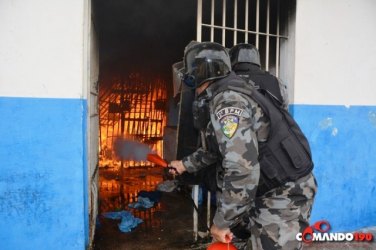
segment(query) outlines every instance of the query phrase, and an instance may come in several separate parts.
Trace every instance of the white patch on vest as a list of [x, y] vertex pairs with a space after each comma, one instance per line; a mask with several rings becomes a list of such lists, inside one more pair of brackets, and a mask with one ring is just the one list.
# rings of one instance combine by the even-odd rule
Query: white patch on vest
[[240, 117], [242, 114], [244, 110], [240, 108], [234, 107], [227, 107], [223, 108], [216, 113], [216, 115], [218, 119], [219, 120], [223, 117], [227, 115], [235, 115]]

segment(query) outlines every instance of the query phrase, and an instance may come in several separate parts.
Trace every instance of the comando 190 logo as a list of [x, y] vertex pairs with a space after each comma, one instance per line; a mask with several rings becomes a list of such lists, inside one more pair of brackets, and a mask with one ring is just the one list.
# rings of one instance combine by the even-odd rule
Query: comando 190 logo
[[328, 221], [323, 220], [315, 223], [311, 226], [307, 227], [303, 232], [296, 235], [296, 239], [299, 241], [303, 241], [307, 243], [310, 243], [314, 241], [321, 242], [326, 241], [324, 242], [330, 241], [339, 242], [344, 241], [348, 241], [371, 242], [373, 239], [373, 234], [371, 233], [358, 232], [350, 233], [328, 233], [331, 227]]

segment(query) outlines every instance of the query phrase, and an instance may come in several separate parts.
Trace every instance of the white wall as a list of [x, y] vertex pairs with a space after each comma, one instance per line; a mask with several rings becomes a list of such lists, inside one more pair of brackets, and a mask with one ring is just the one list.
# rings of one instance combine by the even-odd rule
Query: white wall
[[0, 0], [0, 7], [0, 96], [19, 97], [25, 97], [78, 98], [83, 96], [83, 89], [82, 85], [83, 77], [83, 27], [84, 1], [70, 0]]
[[89, 230], [89, 241], [91, 245], [94, 238], [97, 214], [98, 215], [98, 196], [99, 192], [98, 183], [99, 176], [98, 165], [99, 114], [98, 113], [98, 89], [99, 67], [99, 45], [94, 23], [94, 14], [92, 10], [91, 0], [85, 0], [85, 14], [84, 35], [85, 43], [84, 68], [87, 69], [84, 73], [84, 94], [88, 104], [87, 121], [88, 134], [87, 138], [88, 152], [88, 192]]
[[376, 80], [375, 76], [376, 68], [376, 0], [297, 0], [296, 33], [294, 99], [294, 104], [301, 104], [372, 105], [376, 105]]
[[288, 39], [280, 39], [280, 70], [279, 77], [282, 82], [287, 86], [288, 94], [288, 103], [294, 103], [294, 88], [295, 66], [294, 68], [295, 62], [295, 29], [296, 25], [295, 6], [290, 6], [288, 14], [288, 19], [286, 24], [286, 29], [285, 33], [287, 33]]

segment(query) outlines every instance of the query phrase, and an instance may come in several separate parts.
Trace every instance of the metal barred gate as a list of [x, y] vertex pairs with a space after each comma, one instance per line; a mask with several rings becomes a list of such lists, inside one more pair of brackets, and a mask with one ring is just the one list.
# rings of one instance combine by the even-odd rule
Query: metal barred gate
[[288, 1], [277, 0], [197, 0], [197, 32], [196, 37], [197, 41], [210, 41], [217, 42], [230, 49], [234, 45], [240, 43], [250, 43], [256, 46], [260, 51], [262, 66], [265, 70], [279, 77], [280, 53], [280, 43], [288, 39], [288, 32], [286, 24], [288, 16], [288, 10], [290, 5]]
[[[294, 26], [294, 10], [296, 5], [296, 1], [281, 0], [197, 0], [197, 15], [196, 40], [200, 42], [205, 41], [217, 42], [230, 49], [233, 46], [239, 43], [249, 43], [254, 45], [258, 48], [260, 53], [261, 65], [263, 69], [278, 77], [283, 77], [281, 80], [287, 84], [291, 88], [293, 76], [292, 67], [287, 68], [287, 64], [294, 61], [290, 55], [294, 46], [293, 41], [288, 41], [288, 34], [295, 33], [288, 30]], [[194, 239], [197, 240], [198, 234], [198, 215], [195, 209], [193, 212], [193, 229]], [[207, 199], [207, 225], [210, 229], [210, 192], [208, 192]], [[199, 189], [196, 184], [191, 192], [197, 207]]]

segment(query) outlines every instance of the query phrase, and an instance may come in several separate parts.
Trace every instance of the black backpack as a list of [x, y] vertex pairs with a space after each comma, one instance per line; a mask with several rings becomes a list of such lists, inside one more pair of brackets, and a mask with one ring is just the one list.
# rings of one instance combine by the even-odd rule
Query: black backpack
[[276, 187], [280, 186], [289, 181], [294, 181], [308, 174], [312, 171], [314, 165], [308, 140], [297, 123], [287, 110], [281, 107], [280, 103], [268, 91], [264, 91], [263, 94], [253, 88], [243, 80], [236, 76], [232, 75], [220, 81], [212, 91], [212, 98], [219, 93], [228, 90], [239, 92], [249, 96], [258, 103], [270, 121], [270, 128], [268, 140], [265, 142], [259, 142], [259, 159], [261, 171], [260, 179], [257, 194], [259, 196]]

